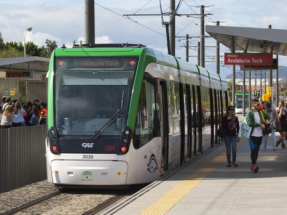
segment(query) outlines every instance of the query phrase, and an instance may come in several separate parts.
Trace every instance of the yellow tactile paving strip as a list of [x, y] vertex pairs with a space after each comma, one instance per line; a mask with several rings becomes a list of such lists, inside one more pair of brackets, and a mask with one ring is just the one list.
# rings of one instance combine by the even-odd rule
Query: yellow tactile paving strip
[[[166, 213], [167, 212], [179, 201], [188, 193], [202, 181], [206, 176], [217, 168], [221, 163], [226, 161], [226, 153], [224, 152], [209, 162], [197, 171], [194, 173], [177, 185], [162, 197], [139, 214], [142, 215], [151, 215], [149, 214], [157, 215], [161, 215]], [[241, 139], [241, 141], [237, 144], [237, 148], [239, 148], [247, 141]]]

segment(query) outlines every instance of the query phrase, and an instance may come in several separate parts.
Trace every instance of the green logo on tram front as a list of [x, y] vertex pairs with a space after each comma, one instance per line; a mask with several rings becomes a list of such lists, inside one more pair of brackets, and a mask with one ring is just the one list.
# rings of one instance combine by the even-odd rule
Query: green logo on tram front
[[83, 176], [82, 181], [93, 181], [93, 179], [91, 178], [93, 175], [90, 171], [86, 171], [81, 174]]

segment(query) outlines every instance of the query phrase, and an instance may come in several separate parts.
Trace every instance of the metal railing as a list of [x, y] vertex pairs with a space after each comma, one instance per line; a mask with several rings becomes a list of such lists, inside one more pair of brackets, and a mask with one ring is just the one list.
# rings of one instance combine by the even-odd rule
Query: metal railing
[[45, 139], [47, 135], [47, 125], [41, 125], [39, 126], [34, 126], [18, 127], [6, 129], [0, 129], [0, 192], [6, 192], [13, 189], [24, 186], [28, 184], [47, 179], [46, 174], [45, 147]]

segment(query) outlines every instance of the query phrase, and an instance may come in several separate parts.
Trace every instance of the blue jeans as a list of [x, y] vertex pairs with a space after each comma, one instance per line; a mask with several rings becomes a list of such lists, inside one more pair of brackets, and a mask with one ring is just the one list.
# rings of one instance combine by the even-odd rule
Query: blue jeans
[[224, 140], [225, 140], [226, 151], [226, 155], [228, 164], [231, 164], [231, 148], [232, 150], [232, 163], [235, 163], [236, 161], [237, 142], [238, 137], [236, 136], [225, 136]]

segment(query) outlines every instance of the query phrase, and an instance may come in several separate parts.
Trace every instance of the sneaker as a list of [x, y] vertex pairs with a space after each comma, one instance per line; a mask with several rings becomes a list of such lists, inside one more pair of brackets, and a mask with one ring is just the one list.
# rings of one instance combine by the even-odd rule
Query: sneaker
[[254, 171], [254, 170], [257, 165], [255, 164], [251, 166], [250, 170], [253, 171]]
[[266, 146], [264, 144], [263, 149], [266, 149]]
[[273, 150], [274, 151], [276, 151], [276, 147], [274, 145]]
[[235, 163], [232, 163], [233, 166], [238, 167], [238, 164], [234, 162]]
[[255, 172], [253, 173], [257, 173], [259, 171], [259, 167], [256, 165], [253, 171]]
[[227, 164], [226, 167], [231, 167], [231, 164]]

